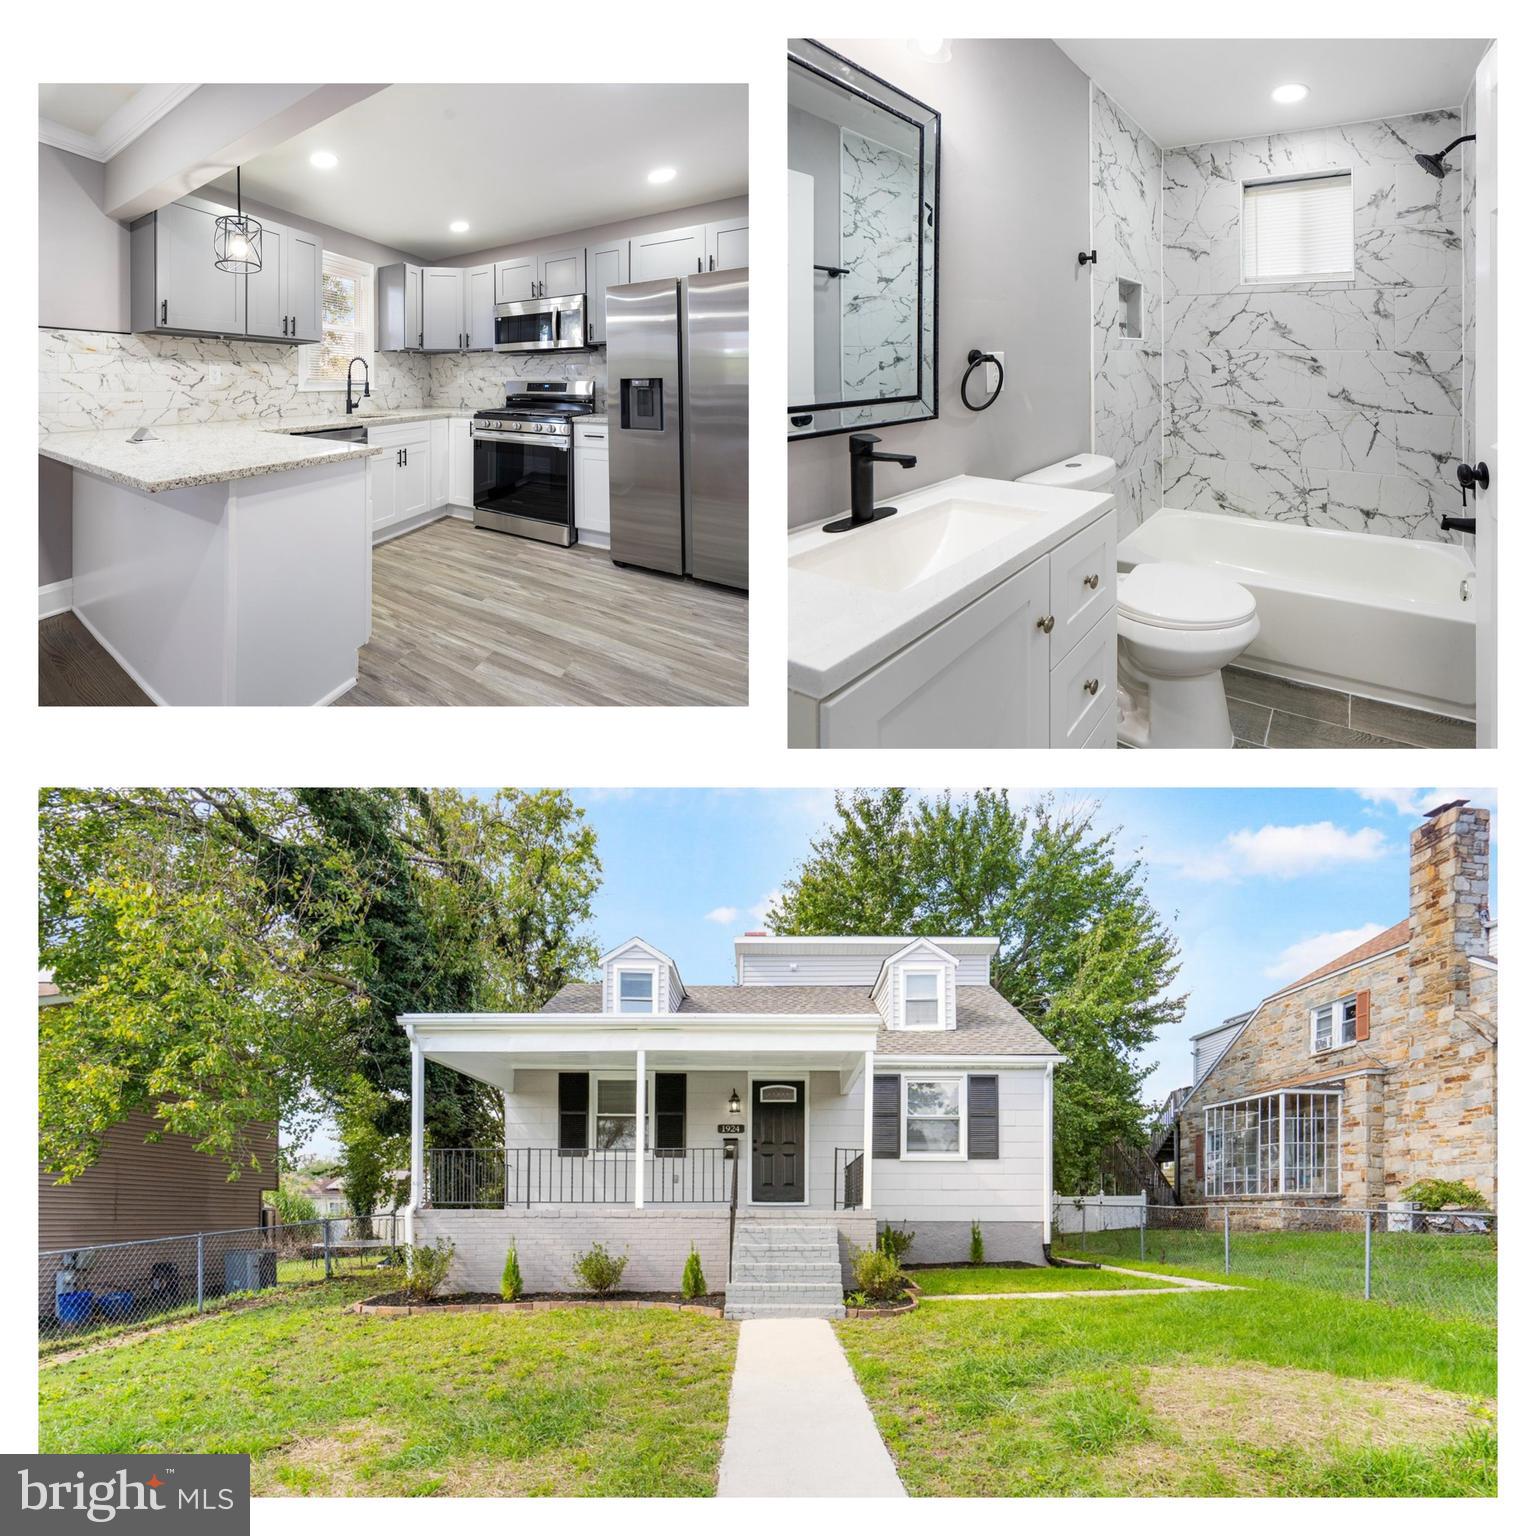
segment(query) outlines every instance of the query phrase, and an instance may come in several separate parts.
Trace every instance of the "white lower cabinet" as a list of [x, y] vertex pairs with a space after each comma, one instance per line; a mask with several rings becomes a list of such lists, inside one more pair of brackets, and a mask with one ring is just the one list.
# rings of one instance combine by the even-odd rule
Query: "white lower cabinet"
[[449, 500], [449, 461], [448, 446], [450, 422], [446, 419], [429, 421], [430, 461], [430, 506], [436, 508], [446, 505]]
[[610, 544], [610, 527], [608, 434], [606, 425], [577, 424], [574, 435], [575, 517], [579, 541], [607, 548]]
[[369, 428], [369, 441], [371, 446], [382, 446], [386, 451], [369, 459], [369, 481], [373, 528], [376, 534], [392, 525], [426, 512], [436, 505], [432, 500], [431, 447], [431, 421]]
[[1028, 747], [1112, 749], [1116, 746], [1117, 630], [1114, 514], [1096, 520], [820, 703], [792, 693], [790, 700], [790, 745], [830, 747]]
[[472, 509], [474, 500], [473, 455], [473, 418], [454, 418], [446, 423], [448, 431], [447, 446], [447, 502], [454, 507]]

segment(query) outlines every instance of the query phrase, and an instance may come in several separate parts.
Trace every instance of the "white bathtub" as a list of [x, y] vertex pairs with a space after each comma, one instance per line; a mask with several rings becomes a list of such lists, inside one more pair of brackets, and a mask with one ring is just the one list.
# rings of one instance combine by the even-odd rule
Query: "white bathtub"
[[1474, 564], [1466, 550], [1453, 545], [1275, 523], [1219, 514], [1163, 508], [1118, 543], [1120, 571], [1147, 561], [1177, 561], [1214, 568], [1244, 584], [1256, 597], [1262, 632], [1236, 664], [1279, 676], [1466, 719], [1473, 719], [1475, 647]]

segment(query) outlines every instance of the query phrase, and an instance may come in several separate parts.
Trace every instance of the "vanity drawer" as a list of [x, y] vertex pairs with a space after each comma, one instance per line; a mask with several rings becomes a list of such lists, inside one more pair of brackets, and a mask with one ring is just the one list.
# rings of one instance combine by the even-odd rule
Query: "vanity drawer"
[[1116, 614], [1112, 609], [1099, 620], [1065, 659], [1052, 669], [1050, 682], [1051, 712], [1050, 743], [1053, 748], [1079, 748], [1093, 740], [1105, 709], [1113, 709], [1117, 690], [1117, 635]]
[[1050, 605], [1055, 622], [1051, 634], [1051, 654], [1053, 666], [1062, 662], [1107, 612], [1114, 611], [1116, 588], [1116, 519], [1112, 510], [1056, 548], [1050, 555], [1051, 573]]

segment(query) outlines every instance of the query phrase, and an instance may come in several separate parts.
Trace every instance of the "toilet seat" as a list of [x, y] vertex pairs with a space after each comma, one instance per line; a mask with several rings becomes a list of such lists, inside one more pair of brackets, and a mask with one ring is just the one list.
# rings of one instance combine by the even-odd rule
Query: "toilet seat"
[[1156, 629], [1191, 631], [1232, 629], [1246, 624], [1256, 613], [1257, 605], [1252, 593], [1235, 581], [1198, 566], [1174, 562], [1144, 562], [1119, 578], [1117, 599], [1120, 617]]

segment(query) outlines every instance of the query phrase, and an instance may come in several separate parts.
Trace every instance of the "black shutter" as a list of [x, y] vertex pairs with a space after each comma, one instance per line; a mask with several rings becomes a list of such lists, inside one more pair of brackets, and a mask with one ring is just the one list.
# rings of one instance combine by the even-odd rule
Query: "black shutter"
[[658, 1156], [680, 1155], [686, 1145], [686, 1073], [659, 1073], [655, 1075], [654, 1153]]
[[873, 1080], [873, 1156], [878, 1159], [898, 1159], [901, 1154], [901, 1080], [899, 1075], [876, 1075]]
[[558, 1082], [559, 1149], [563, 1152], [587, 1150], [588, 1112], [590, 1086], [588, 1073], [582, 1072], [560, 1072]]
[[969, 1075], [967, 1092], [968, 1118], [968, 1157], [973, 1160], [983, 1159], [994, 1160], [999, 1159], [998, 1080], [997, 1075]]

